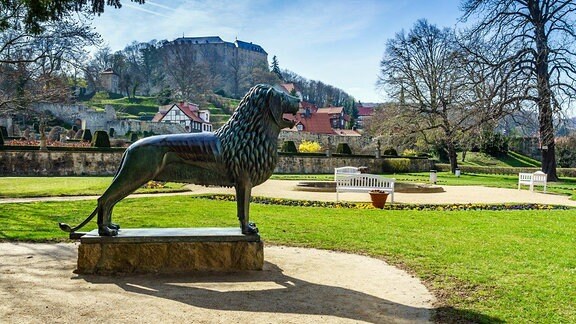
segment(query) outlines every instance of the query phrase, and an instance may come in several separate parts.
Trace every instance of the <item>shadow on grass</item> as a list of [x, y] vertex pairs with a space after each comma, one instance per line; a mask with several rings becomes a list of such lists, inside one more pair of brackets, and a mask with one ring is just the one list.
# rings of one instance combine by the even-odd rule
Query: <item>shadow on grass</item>
[[434, 309], [434, 313], [432, 318], [435, 323], [501, 323], [505, 323], [505, 321], [498, 318], [493, 317], [468, 310], [457, 309], [449, 306], [441, 307]]

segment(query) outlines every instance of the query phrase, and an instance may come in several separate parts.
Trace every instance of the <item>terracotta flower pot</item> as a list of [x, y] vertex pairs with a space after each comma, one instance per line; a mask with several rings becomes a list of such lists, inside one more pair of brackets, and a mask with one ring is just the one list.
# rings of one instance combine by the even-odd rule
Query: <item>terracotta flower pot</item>
[[372, 205], [376, 208], [382, 209], [384, 206], [386, 202], [388, 195], [389, 194], [383, 191], [373, 190], [375, 191], [370, 191], [369, 193], [371, 197]]

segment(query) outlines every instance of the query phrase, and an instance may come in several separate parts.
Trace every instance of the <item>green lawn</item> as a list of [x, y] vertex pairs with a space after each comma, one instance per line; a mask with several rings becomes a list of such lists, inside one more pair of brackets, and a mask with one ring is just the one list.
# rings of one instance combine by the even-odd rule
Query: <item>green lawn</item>
[[[399, 211], [367, 209], [323, 208], [265, 205], [252, 203], [252, 220], [258, 224], [263, 238], [267, 244], [281, 244], [343, 251], [374, 256], [408, 269], [426, 282], [441, 300], [442, 320], [467, 320], [489, 322], [503, 321], [517, 323], [576, 323], [576, 225], [576, 210], [530, 211]], [[115, 209], [115, 220], [125, 227], [237, 226], [234, 202], [218, 201], [179, 196], [145, 199], [127, 199], [119, 203]], [[0, 238], [7, 240], [62, 240], [67, 234], [58, 230], [57, 222], [64, 221], [75, 225], [90, 213], [95, 206], [94, 201], [0, 204]]]
[[[0, 198], [38, 197], [57, 196], [94, 195], [101, 195], [110, 184], [113, 177], [0, 177]], [[166, 183], [163, 188], [147, 189], [142, 188], [137, 191], [139, 193], [162, 192], [170, 192], [185, 191], [184, 185], [175, 183]]]

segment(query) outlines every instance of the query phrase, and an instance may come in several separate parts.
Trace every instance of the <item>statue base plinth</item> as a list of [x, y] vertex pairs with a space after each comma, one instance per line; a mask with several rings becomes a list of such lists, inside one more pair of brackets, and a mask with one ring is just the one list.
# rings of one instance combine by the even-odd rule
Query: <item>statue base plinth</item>
[[150, 229], [121, 229], [118, 235], [113, 237], [99, 236], [96, 230], [89, 232], [81, 237], [78, 253], [77, 273], [82, 274], [146, 273], [178, 273], [196, 271], [220, 271], [261, 270], [263, 266], [263, 243], [258, 235], [242, 235], [240, 228], [152, 228]]

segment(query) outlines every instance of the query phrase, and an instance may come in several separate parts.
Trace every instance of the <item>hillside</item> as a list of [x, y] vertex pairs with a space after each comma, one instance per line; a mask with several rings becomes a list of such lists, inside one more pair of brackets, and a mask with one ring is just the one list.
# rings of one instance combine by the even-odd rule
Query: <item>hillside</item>
[[512, 151], [509, 151], [507, 156], [501, 157], [493, 157], [484, 153], [476, 152], [467, 152], [466, 156], [465, 161], [462, 161], [462, 152], [458, 153], [458, 164], [462, 166], [467, 166], [465, 165], [474, 166], [501, 167], [540, 167], [541, 163], [539, 161]]
[[[106, 105], [110, 105], [116, 110], [118, 118], [149, 120], [158, 112], [159, 105], [155, 97], [136, 96], [136, 98], [118, 97], [110, 97], [107, 93], [99, 92], [89, 100], [84, 102], [84, 104], [97, 110], [104, 110]], [[210, 120], [213, 125], [213, 130], [217, 129], [227, 121], [238, 104], [240, 100], [225, 97], [214, 94], [201, 98], [198, 103], [201, 109], [209, 110], [211, 115]]]

